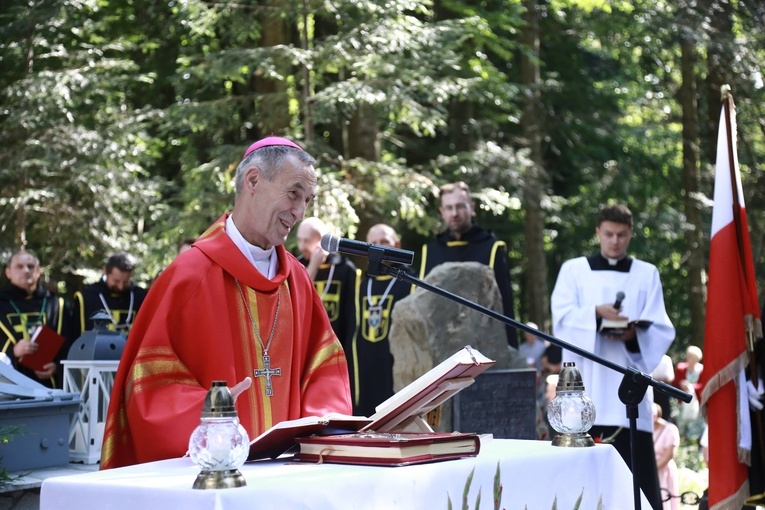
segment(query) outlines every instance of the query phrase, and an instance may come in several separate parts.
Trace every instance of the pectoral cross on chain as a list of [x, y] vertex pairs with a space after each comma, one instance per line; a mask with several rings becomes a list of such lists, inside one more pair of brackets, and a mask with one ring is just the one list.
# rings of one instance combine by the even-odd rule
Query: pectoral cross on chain
[[265, 395], [269, 397], [273, 396], [273, 388], [271, 378], [273, 376], [281, 376], [281, 368], [271, 368], [270, 363], [270, 355], [263, 355], [264, 368], [254, 370], [255, 377], [266, 377], [266, 391]]

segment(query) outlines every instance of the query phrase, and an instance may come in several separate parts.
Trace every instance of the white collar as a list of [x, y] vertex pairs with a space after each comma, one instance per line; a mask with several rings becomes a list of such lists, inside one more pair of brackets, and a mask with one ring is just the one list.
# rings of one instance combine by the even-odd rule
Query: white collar
[[275, 247], [265, 250], [248, 242], [242, 235], [236, 226], [233, 220], [233, 214], [226, 219], [225, 229], [227, 234], [244, 255], [253, 265], [257, 269], [265, 276], [272, 280], [278, 271], [278, 257], [276, 253]]
[[609, 266], [616, 266], [620, 261], [626, 257], [627, 256], [617, 259], [612, 258], [605, 256], [601, 251], [601, 256], [608, 262]]

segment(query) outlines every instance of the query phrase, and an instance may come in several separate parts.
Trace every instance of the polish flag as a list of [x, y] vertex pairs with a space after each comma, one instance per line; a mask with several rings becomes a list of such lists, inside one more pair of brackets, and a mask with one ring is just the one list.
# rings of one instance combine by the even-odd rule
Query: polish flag
[[740, 509], [749, 494], [748, 479], [748, 466], [751, 453], [751, 429], [745, 380], [743, 374], [748, 362], [747, 345], [751, 338], [761, 338], [760, 315], [747, 219], [736, 151], [736, 135], [735, 112], [732, 97], [728, 94], [724, 101], [719, 124], [707, 294], [706, 319], [702, 379], [704, 386], [700, 404], [706, 408], [709, 444], [709, 508], [715, 510]]

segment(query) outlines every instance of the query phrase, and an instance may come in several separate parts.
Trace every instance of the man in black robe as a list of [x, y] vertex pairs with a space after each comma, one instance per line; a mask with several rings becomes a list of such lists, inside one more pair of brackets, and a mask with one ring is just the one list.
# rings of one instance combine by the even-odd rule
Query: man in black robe
[[148, 291], [132, 282], [132, 277], [135, 270], [135, 261], [129, 254], [121, 252], [110, 256], [103, 268], [103, 275], [99, 281], [86, 287], [74, 294], [74, 315], [78, 336], [94, 327], [92, 317], [97, 312], [102, 311], [109, 316], [109, 329], [127, 335]]
[[[36, 255], [26, 250], [19, 250], [12, 254], [6, 266], [5, 273], [9, 283], [0, 292], [0, 332], [1, 352], [5, 353], [10, 359], [14, 368], [31, 379], [51, 388], [61, 388], [63, 384], [63, 373], [60, 361], [65, 358], [71, 345], [71, 326], [64, 308], [63, 298], [58, 297], [39, 283], [41, 272], [40, 262]], [[29, 341], [38, 326], [46, 326], [65, 337], [65, 341], [52, 361], [44, 365], [42, 370], [33, 371], [20, 363], [21, 358], [34, 352], [39, 348], [38, 343]]]
[[[479, 262], [493, 269], [503, 304], [502, 314], [514, 320], [514, 302], [512, 286], [510, 280], [510, 269], [506, 243], [497, 239], [491, 231], [485, 230], [473, 221], [475, 214], [475, 204], [472, 198], [469, 186], [462, 181], [441, 186], [439, 195], [440, 203], [439, 211], [447, 228], [438, 234], [435, 239], [423, 246], [420, 274], [421, 279], [425, 278], [433, 268], [446, 262]], [[506, 326], [507, 337], [509, 345], [518, 348], [517, 333], [513, 327]]]

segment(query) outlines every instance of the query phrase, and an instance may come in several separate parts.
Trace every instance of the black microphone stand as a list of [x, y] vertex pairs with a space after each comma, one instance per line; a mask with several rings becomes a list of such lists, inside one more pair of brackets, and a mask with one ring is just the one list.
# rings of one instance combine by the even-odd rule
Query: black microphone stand
[[534, 335], [560, 347], [620, 373], [624, 375], [618, 391], [619, 398], [625, 405], [630, 424], [631, 466], [633, 477], [634, 510], [641, 510], [637, 450], [637, 429], [638, 405], [643, 399], [649, 385], [655, 389], [689, 404], [692, 399], [690, 394], [671, 386], [633, 368], [625, 367], [550, 335], [533, 328], [476, 303], [409, 275], [400, 265], [384, 263], [385, 250], [370, 245], [368, 255], [370, 259], [366, 275], [373, 277], [383, 274], [389, 275], [407, 283], [412, 284], [478, 311], [496, 320], [520, 330]]

